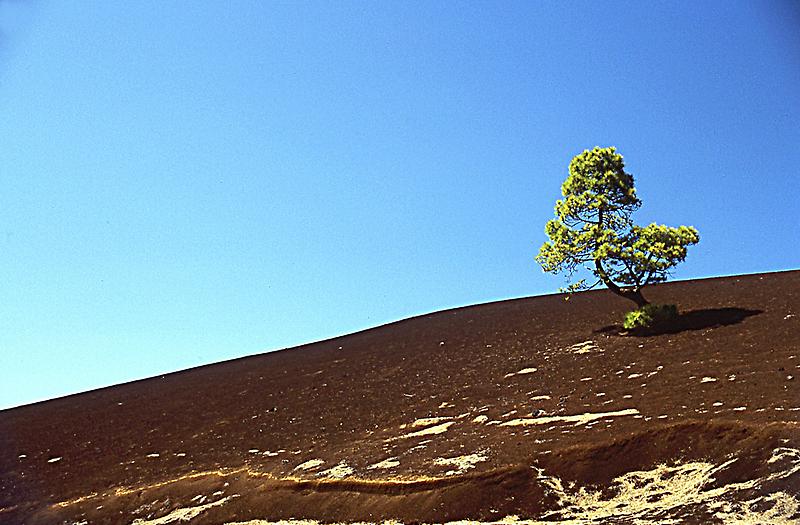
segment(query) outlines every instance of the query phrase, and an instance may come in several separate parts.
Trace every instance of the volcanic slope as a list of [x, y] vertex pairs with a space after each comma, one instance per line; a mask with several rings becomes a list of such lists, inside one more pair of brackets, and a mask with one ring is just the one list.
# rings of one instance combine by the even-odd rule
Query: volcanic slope
[[505, 301], [434, 313], [302, 347], [244, 358], [0, 412], [0, 524], [250, 524], [329, 522], [368, 522], [441, 523], [459, 520], [499, 523], [798, 523], [800, 511], [800, 271], [785, 272], [670, 283], [653, 287], [646, 293], [652, 302], [676, 302], [683, 313], [672, 331], [648, 336], [623, 335], [615, 325], [629, 305], [606, 291], [582, 293], [567, 301], [559, 295]]

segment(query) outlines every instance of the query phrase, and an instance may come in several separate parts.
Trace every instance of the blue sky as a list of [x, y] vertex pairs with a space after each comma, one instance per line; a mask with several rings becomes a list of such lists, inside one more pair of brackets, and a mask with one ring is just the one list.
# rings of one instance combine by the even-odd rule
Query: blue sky
[[533, 260], [572, 156], [596, 145], [615, 145], [624, 156], [643, 202], [637, 221], [694, 225], [702, 236], [674, 277], [682, 279], [798, 268], [800, 229], [797, 201], [800, 133], [800, 11], [793, 2], [236, 2], [0, 2], [0, 351], [0, 409], [203, 364], [322, 339], [444, 308], [556, 291], [563, 278], [543, 274]]

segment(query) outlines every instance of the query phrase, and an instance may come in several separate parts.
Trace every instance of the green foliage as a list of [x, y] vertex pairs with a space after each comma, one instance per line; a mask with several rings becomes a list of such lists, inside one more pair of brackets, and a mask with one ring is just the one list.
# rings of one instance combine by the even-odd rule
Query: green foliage
[[678, 317], [678, 311], [676, 305], [672, 304], [649, 304], [627, 313], [623, 323], [623, 327], [628, 330], [650, 328], [667, 323]]
[[536, 259], [546, 272], [566, 274], [568, 283], [579, 269], [585, 268], [598, 279], [592, 284], [580, 279], [561, 290], [570, 292], [589, 289], [603, 283], [616, 293], [635, 301], [640, 305], [647, 303], [640, 295], [641, 286], [666, 281], [671, 269], [686, 258], [687, 247], [700, 241], [697, 229], [687, 226], [671, 227], [654, 223], [644, 227], [633, 224], [630, 216], [642, 205], [635, 191], [633, 176], [625, 172], [623, 158], [614, 147], [604, 148], [596, 147], [574, 157], [569, 166], [569, 175], [561, 187], [563, 199], [556, 201], [555, 218], [547, 222], [545, 231], [550, 240], [542, 245]]

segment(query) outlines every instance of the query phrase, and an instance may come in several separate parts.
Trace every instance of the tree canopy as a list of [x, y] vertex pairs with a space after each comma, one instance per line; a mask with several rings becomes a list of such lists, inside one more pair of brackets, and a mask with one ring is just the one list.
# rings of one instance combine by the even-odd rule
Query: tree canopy
[[[605, 148], [595, 147], [574, 157], [569, 166], [569, 175], [562, 185], [563, 199], [557, 201], [555, 207], [556, 218], [547, 222], [545, 231], [550, 240], [542, 245], [536, 258], [545, 272], [565, 274], [569, 285], [563, 290], [571, 292], [590, 289], [603, 283], [613, 292], [634, 302], [640, 307], [648, 303], [640, 291], [644, 286], [665, 281], [673, 267], [685, 260], [688, 246], [699, 242], [698, 230], [689, 226], [671, 227], [654, 223], [643, 227], [634, 224], [630, 216], [642, 205], [635, 191], [633, 176], [625, 171], [623, 158], [614, 147]], [[585, 267], [597, 280], [592, 283], [583, 278], [572, 283], [575, 273]]]

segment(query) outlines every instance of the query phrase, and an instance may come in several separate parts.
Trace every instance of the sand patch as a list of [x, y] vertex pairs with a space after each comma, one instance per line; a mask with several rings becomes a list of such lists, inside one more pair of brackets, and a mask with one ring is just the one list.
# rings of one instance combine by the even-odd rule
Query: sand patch
[[136, 519], [130, 525], [164, 525], [175, 522], [186, 522], [191, 520], [211, 508], [225, 504], [229, 500], [238, 495], [232, 495], [207, 504], [193, 507], [179, 508], [164, 516], [152, 520]]
[[400, 465], [400, 462], [396, 458], [392, 457], [374, 464], [368, 466], [367, 469], [371, 470], [378, 469], [388, 469], [393, 468]]
[[455, 470], [451, 470], [445, 473], [445, 475], [455, 475], [460, 474], [470, 469], [474, 468], [477, 463], [486, 461], [488, 457], [480, 452], [474, 454], [445, 458], [437, 458], [433, 461], [435, 465], [450, 466], [456, 467]]
[[423, 436], [432, 435], [436, 435], [441, 434], [447, 431], [450, 426], [454, 424], [453, 420], [444, 423], [420, 430], [418, 431], [403, 435], [392, 439], [403, 439]]
[[434, 417], [420, 418], [416, 420], [409, 425], [401, 425], [400, 428], [403, 429], [409, 427], [409, 426], [413, 428], [418, 427], [424, 427], [437, 424], [454, 418], [450, 416], [445, 416], [443, 417]]
[[534, 367], [528, 367], [530, 368], [525, 368], [520, 370], [516, 372], [506, 374], [503, 378], [508, 378], [517, 375], [524, 375], [533, 373], [537, 371], [538, 369]]
[[630, 408], [618, 411], [594, 413], [587, 413], [574, 415], [560, 416], [548, 416], [533, 418], [520, 418], [504, 422], [499, 426], [518, 426], [539, 425], [560, 422], [574, 423], [576, 426], [590, 422], [599, 419], [640, 414], [637, 409]]
[[598, 347], [592, 340], [588, 340], [583, 342], [574, 344], [566, 349], [576, 354], [585, 354], [593, 352], [602, 352], [603, 350]]
[[326, 470], [319, 473], [319, 476], [332, 479], [341, 479], [351, 475], [356, 471], [351, 467], [344, 461], [343, 461], [331, 468]]
[[680, 523], [670, 517], [691, 506], [704, 507], [724, 523], [737, 523], [743, 525], [769, 524], [784, 525], [795, 523], [800, 507], [800, 503], [795, 497], [780, 491], [752, 499], [735, 500], [733, 496], [773, 481], [786, 478], [800, 471], [800, 450], [779, 447], [774, 450], [768, 464], [781, 463], [781, 468], [764, 477], [720, 486], [716, 481], [719, 474], [738, 460], [732, 459], [717, 466], [706, 462], [690, 462], [671, 466], [661, 465], [652, 470], [629, 472], [615, 479], [611, 486], [612, 497], [603, 500], [603, 492], [582, 488], [576, 492], [565, 490], [559, 478], [542, 478], [559, 499], [562, 509], [541, 516], [556, 523], [600, 523], [620, 520], [633, 523]]
[[296, 466], [293, 470], [309, 470], [318, 467], [324, 463], [324, 461], [319, 459], [311, 459], [300, 464]]

